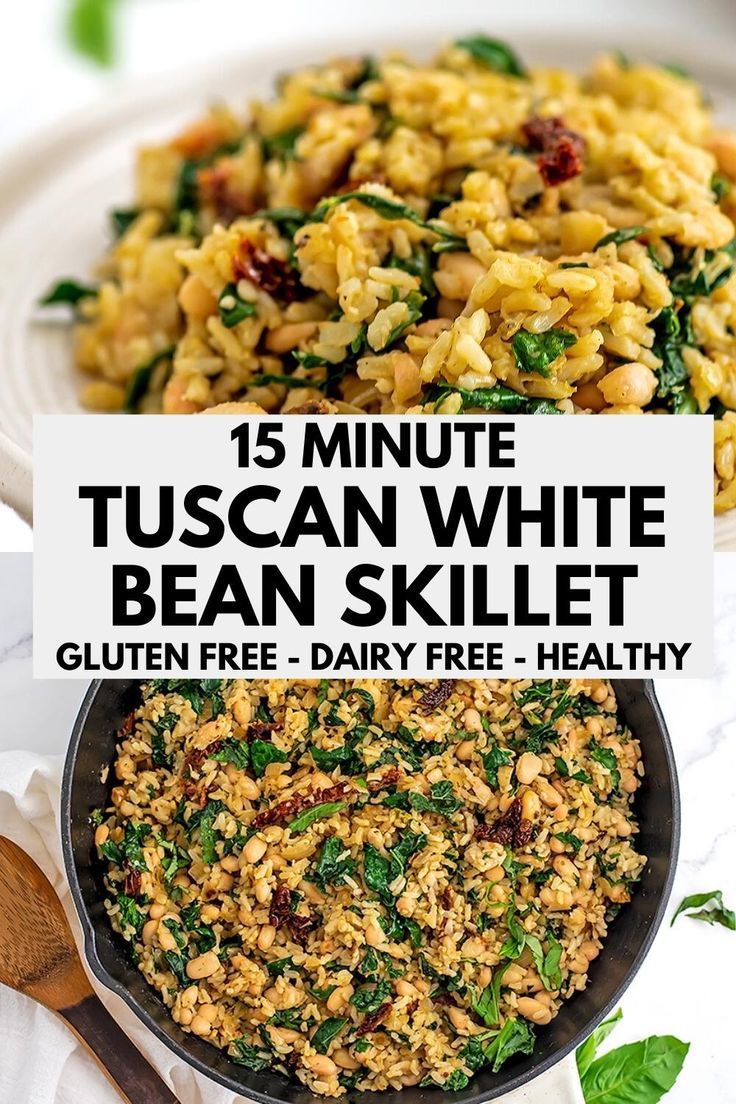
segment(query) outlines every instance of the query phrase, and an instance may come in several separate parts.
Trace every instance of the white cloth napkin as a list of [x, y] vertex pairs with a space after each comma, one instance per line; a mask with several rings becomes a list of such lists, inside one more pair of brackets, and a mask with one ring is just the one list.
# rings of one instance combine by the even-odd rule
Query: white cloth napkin
[[[14, 1104], [119, 1104], [120, 1098], [70, 1031], [52, 1014], [31, 1000], [0, 985], [0, 1018], [2, 1046], [0, 1053], [0, 1102]], [[81, 934], [63, 871], [59, 826], [59, 800], [62, 763], [61, 757], [46, 758], [23, 751], [0, 753], [0, 832], [21, 846], [40, 865], [61, 898], [80, 947]], [[120, 1025], [184, 1104], [232, 1104], [241, 1099], [190, 1068], [169, 1051], [137, 1019], [122, 1001], [90, 977], [94, 989]], [[503, 1098], [505, 1104], [526, 1104], [554, 1100], [556, 1104], [583, 1104], [572, 1062], [563, 1062], [530, 1086]]]

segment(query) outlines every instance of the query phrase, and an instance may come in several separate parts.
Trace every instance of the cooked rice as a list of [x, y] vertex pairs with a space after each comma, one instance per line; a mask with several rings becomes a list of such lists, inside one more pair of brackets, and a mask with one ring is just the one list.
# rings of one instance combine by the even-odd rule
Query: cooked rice
[[[451, 683], [372, 679], [345, 680], [155, 681], [143, 686], [143, 703], [120, 732], [110, 806], [95, 817], [97, 850], [106, 861], [107, 908], [113, 927], [127, 939], [139, 969], [183, 1030], [203, 1037], [252, 1069], [272, 1068], [295, 1076], [317, 1094], [340, 1095], [348, 1089], [378, 1090], [427, 1083], [458, 1090], [477, 1069], [532, 1050], [535, 1036], [573, 995], [585, 988], [609, 926], [645, 865], [633, 842], [638, 829], [631, 806], [643, 772], [639, 743], [619, 720], [611, 685], [603, 681], [462, 680]], [[322, 806], [301, 822], [309, 803]]]
[[[340, 59], [283, 76], [273, 102], [253, 104], [246, 120], [220, 105], [171, 141], [139, 152], [135, 210], [118, 213], [117, 226], [127, 226], [102, 266], [99, 292], [80, 302], [75, 354], [79, 367], [96, 378], [83, 389], [82, 401], [94, 409], [192, 413], [235, 401], [232, 412], [453, 413], [478, 409], [536, 413], [709, 413], [715, 415], [715, 510], [736, 507], [736, 398], [736, 280], [733, 276], [736, 134], [715, 129], [711, 110], [696, 82], [681, 73], [606, 55], [583, 77], [559, 69], [523, 70], [506, 48], [484, 49], [480, 38], [446, 48], [431, 64], [415, 64], [396, 54], [380, 61]], [[540, 121], [563, 139], [573, 174], [541, 172]], [[554, 333], [541, 363], [518, 353], [519, 342]], [[409, 217], [386, 217], [385, 201], [408, 205]], [[619, 231], [640, 228], [630, 241]]]

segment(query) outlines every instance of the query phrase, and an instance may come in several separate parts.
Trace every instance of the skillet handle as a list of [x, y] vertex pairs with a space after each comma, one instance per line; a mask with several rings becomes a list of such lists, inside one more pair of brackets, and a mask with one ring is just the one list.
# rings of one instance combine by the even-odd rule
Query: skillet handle
[[498, 1104], [539, 1104], [543, 1101], [549, 1101], [555, 1104], [585, 1104], [577, 1069], [575, 1055], [571, 1054], [526, 1085], [503, 1097]]
[[71, 1028], [79, 1040], [94, 1059], [127, 1104], [179, 1104], [178, 1100], [95, 995], [89, 994], [75, 1005], [59, 1010], [59, 1015]]

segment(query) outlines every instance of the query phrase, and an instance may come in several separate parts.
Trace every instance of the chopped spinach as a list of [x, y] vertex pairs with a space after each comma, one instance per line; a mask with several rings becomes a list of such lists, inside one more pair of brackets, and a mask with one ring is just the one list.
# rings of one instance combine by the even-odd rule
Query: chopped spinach
[[505, 75], [520, 78], [526, 78], [526, 71], [516, 55], [509, 46], [500, 41], [481, 34], [477, 34], [457, 40], [456, 45], [468, 52], [475, 61], [486, 68]]
[[75, 306], [82, 300], [86, 298], [97, 297], [98, 289], [78, 282], [71, 279], [65, 279], [56, 283], [40, 301], [40, 305], [44, 306], [60, 304]]
[[141, 213], [139, 209], [134, 208], [128, 209], [115, 209], [110, 212], [110, 216], [113, 230], [116, 238], [121, 237], [129, 228]]
[[391, 983], [387, 981], [379, 981], [375, 985], [359, 987], [350, 998], [350, 1002], [359, 1012], [372, 1013], [376, 1011], [392, 993]]
[[472, 391], [445, 384], [439, 384], [430, 389], [426, 401], [434, 403], [437, 408], [451, 395], [459, 396], [462, 404], [461, 410], [476, 408], [515, 414], [546, 415], [561, 414], [553, 400], [534, 398], [523, 395], [497, 382], [493, 388], [479, 388]]
[[119, 918], [120, 924], [123, 929], [131, 927], [138, 935], [142, 929], [145, 921], [144, 914], [136, 904], [133, 898], [124, 893], [117, 894], [116, 903], [119, 908]]
[[153, 355], [148, 361], [135, 370], [127, 385], [124, 401], [124, 410], [129, 413], [135, 413], [141, 400], [148, 390], [154, 370], [159, 364], [172, 359], [175, 351], [174, 347], [170, 346]]
[[271, 1067], [272, 1056], [267, 1052], [251, 1045], [243, 1038], [233, 1040], [232, 1045], [238, 1053], [229, 1055], [230, 1060], [255, 1072], [260, 1072]]
[[617, 762], [616, 756], [612, 749], [601, 747], [592, 736], [590, 742], [589, 752], [591, 759], [598, 763], [608, 770], [610, 775], [612, 788], [615, 792], [618, 790], [620, 782], [620, 773]]
[[189, 986], [191, 982], [186, 973], [186, 964], [182, 955], [172, 951], [163, 951], [162, 956], [168, 968], [174, 976], [180, 987], [185, 988]]
[[595, 250], [611, 244], [619, 245], [646, 235], [648, 231], [647, 227], [643, 226], [634, 226], [613, 231], [605, 235], [597, 241], [593, 248]]
[[436, 220], [425, 221], [413, 208], [406, 204], [371, 192], [361, 191], [352, 191], [324, 199], [319, 203], [310, 216], [312, 221], [323, 221], [334, 208], [352, 200], [358, 202], [376, 212], [380, 217], [390, 221], [406, 220], [437, 235], [442, 241], [466, 248], [465, 239], [459, 235], [442, 227]]
[[323, 891], [328, 884], [338, 886], [344, 883], [345, 877], [354, 875], [356, 864], [342, 840], [337, 836], [330, 836], [323, 844], [311, 875], [313, 881]]
[[524, 330], [517, 331], [512, 340], [512, 346], [518, 368], [523, 372], [536, 373], [546, 378], [550, 376], [549, 366], [564, 354], [565, 350], [577, 343], [579, 337], [568, 330], [553, 328], [537, 335]]
[[307, 810], [287, 824], [293, 835], [303, 831], [307, 828], [315, 821], [322, 818], [330, 817], [341, 811], [345, 806], [347, 802], [342, 801], [319, 804]]
[[326, 1054], [332, 1042], [340, 1033], [348, 1023], [348, 1019], [342, 1018], [332, 1017], [325, 1020], [321, 1023], [312, 1037], [311, 1042], [311, 1046], [319, 1053]]
[[218, 300], [218, 308], [221, 321], [226, 328], [231, 329], [246, 318], [251, 317], [257, 314], [257, 308], [255, 303], [243, 299], [239, 294], [235, 283], [228, 283], [224, 288]]
[[502, 749], [494, 745], [482, 757], [484, 769], [490, 786], [497, 790], [499, 785], [498, 774], [498, 770], [501, 766], [510, 765], [511, 761], [510, 755]]
[[250, 760], [256, 777], [262, 777], [268, 765], [272, 763], [285, 763], [289, 761], [287, 753], [276, 747], [272, 742], [255, 739], [250, 743]]
[[222, 746], [212, 754], [211, 758], [222, 763], [235, 765], [240, 770], [247, 770], [250, 763], [250, 757], [249, 746], [247, 741], [229, 737], [223, 741]]
[[583, 841], [577, 836], [572, 833], [566, 832], [560, 832], [558, 833], [554, 833], [554, 838], [572, 848], [576, 854], [583, 846]]

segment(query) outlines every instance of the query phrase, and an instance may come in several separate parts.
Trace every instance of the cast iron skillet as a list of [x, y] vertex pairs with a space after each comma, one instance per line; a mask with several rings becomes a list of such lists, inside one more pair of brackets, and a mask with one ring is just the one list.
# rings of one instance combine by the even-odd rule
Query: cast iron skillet
[[[87, 960], [98, 979], [125, 1000], [143, 1023], [180, 1058], [237, 1094], [245, 1094], [265, 1104], [316, 1104], [316, 1098], [305, 1089], [275, 1073], [256, 1074], [230, 1062], [221, 1051], [194, 1036], [182, 1032], [139, 972], [130, 963], [123, 940], [112, 931], [102, 903], [105, 896], [101, 865], [95, 855], [90, 813], [106, 803], [109, 786], [100, 782], [100, 769], [114, 759], [115, 734], [128, 714], [139, 704], [137, 682], [121, 680], [97, 680], [90, 685], [76, 721], [66, 761], [62, 789], [62, 841], [67, 875], [84, 934]], [[648, 857], [647, 867], [632, 900], [612, 926], [601, 955], [593, 965], [590, 986], [567, 1003], [549, 1026], [539, 1031], [534, 1055], [511, 1060], [497, 1075], [485, 1070], [472, 1079], [466, 1090], [452, 1094], [453, 1104], [482, 1104], [523, 1085], [556, 1063], [582, 1042], [600, 1021], [615, 1007], [645, 958], [663, 918], [673, 880], [679, 841], [679, 795], [673, 754], [665, 724], [650, 681], [622, 680], [614, 683], [621, 714], [642, 743], [647, 774], [638, 795], [637, 811], [641, 829], [637, 844]], [[350, 1094], [360, 1104], [434, 1104], [439, 1098], [437, 1091], [410, 1087], [398, 1092]]]

